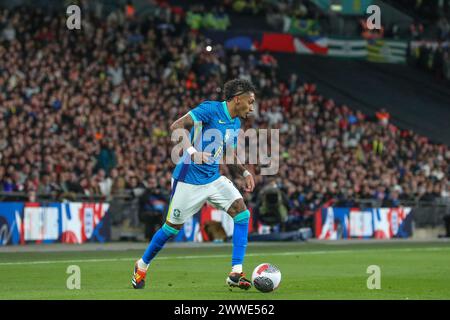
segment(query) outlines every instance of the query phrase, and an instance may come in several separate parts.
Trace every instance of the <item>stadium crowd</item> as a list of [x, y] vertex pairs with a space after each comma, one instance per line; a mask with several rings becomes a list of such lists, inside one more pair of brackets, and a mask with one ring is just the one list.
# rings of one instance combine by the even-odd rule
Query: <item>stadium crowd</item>
[[[274, 183], [286, 196], [285, 205], [291, 215], [303, 215], [330, 200], [351, 205], [357, 198], [377, 199], [396, 206], [401, 199], [433, 200], [440, 197], [449, 198], [450, 151], [447, 146], [433, 143], [408, 130], [401, 130], [389, 122], [389, 114], [383, 111], [372, 117], [321, 96], [314, 84], [305, 83], [294, 73], [288, 81], [282, 82], [277, 75], [278, 61], [269, 54], [245, 56], [238, 52], [227, 52], [219, 45], [213, 45], [211, 51], [204, 50], [210, 43], [201, 34], [186, 27], [185, 21], [167, 7], [141, 22], [113, 11], [106, 21], [85, 16], [81, 30], [67, 30], [65, 17], [54, 16], [35, 10], [0, 10], [0, 192], [26, 192], [30, 194], [54, 193], [67, 199], [73, 192], [88, 195], [101, 194], [107, 197], [157, 183], [163, 189], [169, 191], [172, 168], [171, 153], [172, 145], [168, 128], [171, 123], [203, 100], [222, 99], [220, 88], [226, 80], [239, 77], [251, 80], [258, 88], [256, 113], [244, 123], [245, 128], [276, 128], [280, 130], [280, 171], [275, 177], [258, 175], [259, 167], [253, 165], [257, 187], [254, 193], [245, 195], [250, 203], [257, 204], [267, 182]], [[239, 188], [244, 181], [235, 180]], [[224, 165], [223, 174], [230, 174]]]
[[419, 45], [415, 47], [411, 46], [409, 52], [409, 57], [408, 61], [410, 65], [431, 73], [439, 80], [450, 80], [450, 52], [449, 41], [444, 42], [424, 42]]

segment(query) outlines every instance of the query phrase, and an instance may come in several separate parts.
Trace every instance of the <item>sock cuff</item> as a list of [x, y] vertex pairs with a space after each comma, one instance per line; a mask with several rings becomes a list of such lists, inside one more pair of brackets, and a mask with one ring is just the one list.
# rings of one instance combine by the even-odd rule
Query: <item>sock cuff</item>
[[250, 213], [248, 209], [236, 215], [233, 219], [235, 223], [246, 223], [248, 222], [250, 217]]
[[165, 223], [162, 228], [162, 229], [167, 235], [168, 236], [177, 235], [179, 231], [180, 230], [174, 229], [176, 228], [171, 227]]

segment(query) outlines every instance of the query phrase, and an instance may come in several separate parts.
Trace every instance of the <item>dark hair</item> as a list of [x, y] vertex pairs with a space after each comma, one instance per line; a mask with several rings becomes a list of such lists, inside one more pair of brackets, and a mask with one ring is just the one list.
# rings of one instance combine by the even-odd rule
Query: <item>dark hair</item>
[[224, 94], [225, 98], [227, 101], [231, 100], [235, 96], [250, 92], [256, 93], [256, 89], [255, 88], [250, 81], [242, 79], [235, 79], [229, 81], [225, 83], [224, 88]]

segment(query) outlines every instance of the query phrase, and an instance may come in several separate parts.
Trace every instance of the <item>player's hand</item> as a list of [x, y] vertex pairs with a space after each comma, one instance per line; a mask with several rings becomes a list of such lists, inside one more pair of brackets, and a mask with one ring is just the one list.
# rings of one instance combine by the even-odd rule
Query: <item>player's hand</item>
[[191, 159], [197, 164], [202, 164], [210, 162], [210, 158], [212, 157], [212, 154], [207, 152], [196, 152], [191, 155]]
[[245, 179], [245, 184], [244, 191], [247, 192], [252, 192], [254, 190], [255, 186], [255, 182], [253, 176], [254, 175], [249, 175], [243, 179]]

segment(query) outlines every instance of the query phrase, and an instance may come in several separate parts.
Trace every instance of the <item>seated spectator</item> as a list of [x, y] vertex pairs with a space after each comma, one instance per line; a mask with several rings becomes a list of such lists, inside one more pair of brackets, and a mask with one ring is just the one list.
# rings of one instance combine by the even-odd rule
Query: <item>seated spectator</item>
[[417, 20], [415, 20], [410, 26], [410, 32], [412, 39], [417, 40], [421, 40], [424, 32], [424, 27], [422, 23], [421, 23]]
[[438, 34], [437, 36], [440, 41], [446, 41], [450, 40], [450, 25], [448, 19], [444, 16], [443, 16], [439, 19], [438, 24]]
[[390, 116], [389, 112], [385, 111], [387, 110], [383, 108], [376, 112], [376, 117], [380, 124], [384, 126], [387, 126], [389, 123]]
[[95, 178], [99, 188], [100, 192], [103, 196], [109, 197], [111, 193], [111, 192], [113, 181], [110, 176], [108, 177], [103, 169], [100, 169], [97, 173]]

